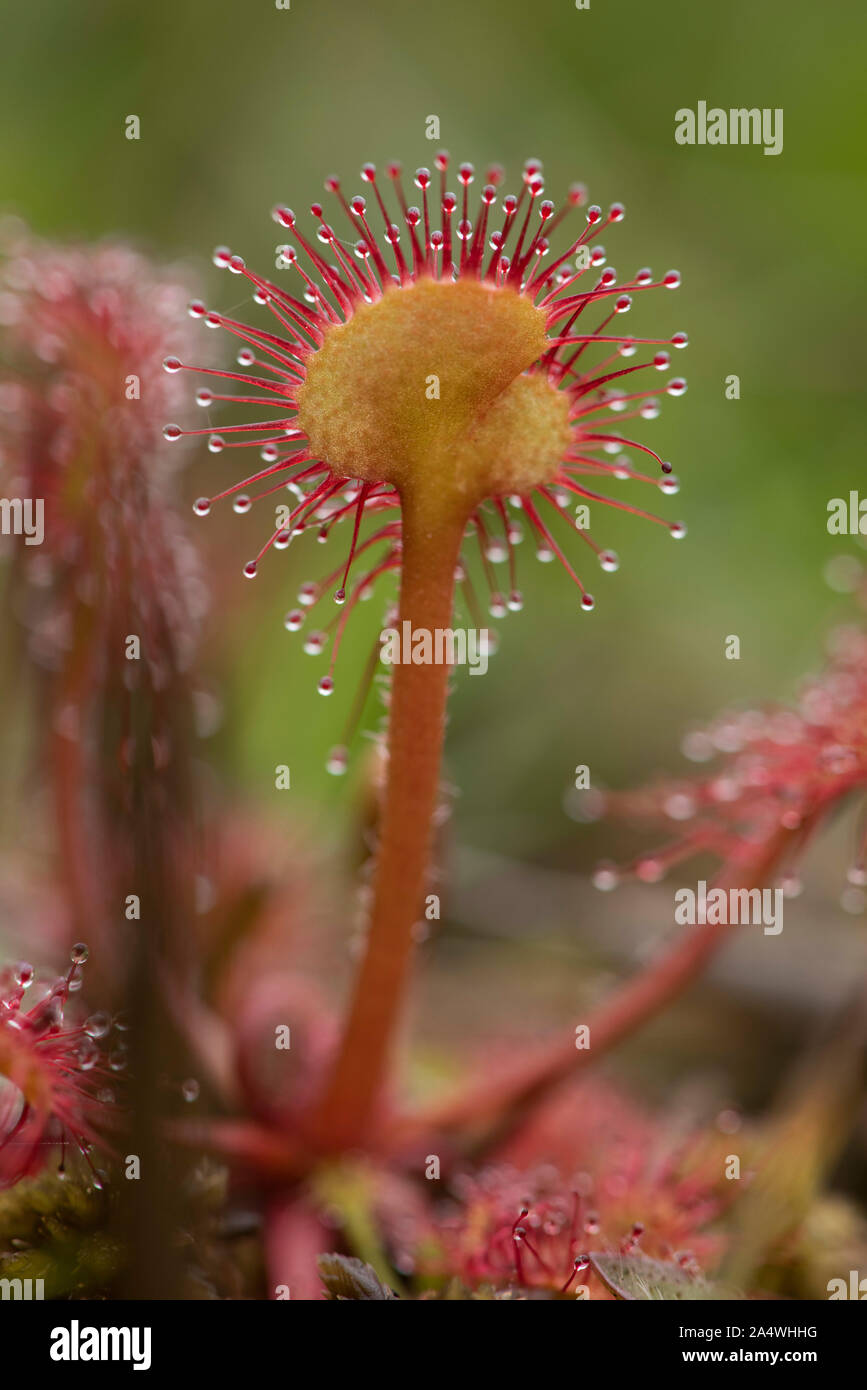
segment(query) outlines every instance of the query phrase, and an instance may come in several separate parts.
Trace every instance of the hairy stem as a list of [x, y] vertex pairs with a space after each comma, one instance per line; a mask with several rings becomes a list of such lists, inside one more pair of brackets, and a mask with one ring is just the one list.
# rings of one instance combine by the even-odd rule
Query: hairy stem
[[[415, 925], [421, 915], [438, 793], [449, 669], [446, 664], [395, 664], [393, 672], [388, 729], [388, 769], [380, 822], [370, 922], [365, 950], [336, 1062], [312, 1123], [315, 1142], [331, 1151], [358, 1143], [369, 1126], [384, 1078], [407, 981]], [[464, 509], [434, 496], [422, 497], [415, 494], [403, 500], [403, 546], [399, 622], [432, 632], [451, 626], [455, 570], [466, 521]]]

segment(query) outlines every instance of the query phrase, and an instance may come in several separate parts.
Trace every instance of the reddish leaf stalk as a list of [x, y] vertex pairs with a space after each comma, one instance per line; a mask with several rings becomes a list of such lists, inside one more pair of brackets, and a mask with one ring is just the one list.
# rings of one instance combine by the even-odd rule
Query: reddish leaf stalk
[[[341, 1149], [357, 1143], [368, 1130], [385, 1075], [408, 976], [414, 927], [420, 916], [429, 862], [433, 823], [438, 797], [449, 668], [446, 664], [397, 664], [393, 671], [388, 732], [388, 772], [383, 801], [368, 938], [336, 1063], [312, 1126], [319, 1144], [326, 1149]], [[466, 522], [463, 508], [415, 489], [403, 501], [403, 554], [399, 622], [410, 621], [413, 631], [446, 629], [451, 623], [456, 565]]]

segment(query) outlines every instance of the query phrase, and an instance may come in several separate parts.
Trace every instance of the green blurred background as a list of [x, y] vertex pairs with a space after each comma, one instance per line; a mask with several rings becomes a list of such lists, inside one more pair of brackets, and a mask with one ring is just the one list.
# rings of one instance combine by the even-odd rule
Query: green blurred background
[[[460, 791], [451, 831], [468, 882], [437, 955], [455, 1009], [481, 979], [515, 995], [505, 1009], [529, 1021], [574, 1016], [575, 976], [562, 968], [579, 931], [566, 907], [546, 917], [534, 975], [514, 984], [517, 945], [490, 952], [484, 933], [516, 935], [537, 925], [498, 918], [481, 886], [522, 864], [579, 876], [573, 899], [589, 930], [633, 913], [635, 930], [671, 919], [668, 889], [640, 889], [611, 906], [580, 886], [597, 854], [622, 852], [618, 826], [577, 826], [563, 810], [576, 763], [589, 763], [594, 783], [631, 786], [661, 768], [681, 769], [681, 733], [730, 702], [790, 696], [799, 677], [819, 664], [825, 633], [852, 605], [823, 581], [829, 559], [858, 550], [858, 541], [826, 534], [826, 501], [860, 485], [864, 330], [864, 81], [867, 23], [862, 5], [742, 0], [714, 6], [687, 0], [595, 0], [582, 12], [569, 0], [445, 0], [438, 4], [296, 0], [283, 12], [271, 0], [32, 3], [5, 9], [0, 67], [0, 199], [42, 234], [64, 239], [126, 237], [158, 258], [186, 261], [216, 307], [234, 307], [238, 290], [209, 265], [212, 246], [225, 242], [268, 273], [277, 237], [268, 212], [277, 200], [302, 208], [321, 195], [323, 175], [336, 171], [354, 193], [362, 161], [430, 164], [439, 145], [425, 140], [425, 117], [435, 113], [454, 161], [502, 162], [515, 182], [527, 156], [543, 159], [549, 197], [579, 178], [602, 206], [622, 198], [628, 218], [604, 236], [610, 262], [625, 274], [642, 265], [682, 271], [682, 289], [638, 298], [628, 326], [639, 335], [688, 329], [691, 348], [675, 360], [691, 388], [637, 435], [674, 462], [683, 490], [659, 510], [689, 524], [689, 538], [676, 546], [660, 528], [607, 513], [596, 535], [622, 555], [619, 575], [602, 576], [579, 555], [598, 603], [586, 618], [559, 566], [538, 566], [526, 544], [519, 556], [526, 609], [501, 624], [501, 648], [484, 681], [459, 677], [450, 712], [447, 775]], [[351, 786], [324, 774], [324, 755], [340, 738], [360, 663], [382, 615], [376, 600], [353, 625], [328, 702], [314, 690], [320, 668], [281, 627], [299, 582], [320, 573], [324, 556], [312, 539], [268, 560], [254, 586], [239, 571], [264, 537], [269, 519], [256, 510], [193, 524], [219, 591], [204, 661], [225, 702], [225, 722], [210, 754], [222, 779], [269, 814], [296, 824], [335, 853], [356, 809]], [[674, 140], [674, 111], [697, 104], [784, 108], [784, 152], [774, 159], [757, 147], [679, 147]], [[853, 928], [836, 903], [849, 852], [843, 840], [791, 915]], [[231, 481], [231, 456], [191, 455], [183, 502]], [[293, 791], [280, 797], [272, 790], [275, 763], [292, 765]], [[741, 636], [741, 661], [724, 660], [724, 638]], [[141, 117], [141, 140], [124, 139], [124, 118]], [[740, 400], [725, 400], [725, 376], [740, 376]], [[529, 901], [547, 903], [544, 881]]]

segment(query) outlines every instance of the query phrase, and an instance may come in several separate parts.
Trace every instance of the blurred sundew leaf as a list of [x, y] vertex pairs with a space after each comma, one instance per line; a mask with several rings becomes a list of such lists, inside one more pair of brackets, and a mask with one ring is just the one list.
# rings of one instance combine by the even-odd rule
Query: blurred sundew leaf
[[337, 1301], [368, 1301], [397, 1300], [397, 1295], [381, 1282], [371, 1266], [356, 1258], [333, 1253], [319, 1256], [317, 1263], [320, 1275], [330, 1298]]
[[723, 1277], [748, 1288], [761, 1268], [774, 1257], [786, 1240], [802, 1226], [853, 1126], [862, 1092], [864, 1060], [867, 1055], [867, 986], [862, 985], [833, 1021], [823, 1042], [797, 1063], [772, 1118], [764, 1127], [753, 1177], [733, 1209], [733, 1235]]
[[339, 1162], [321, 1167], [315, 1178], [317, 1196], [322, 1204], [339, 1211], [343, 1238], [346, 1244], [364, 1263], [372, 1268], [378, 1279], [396, 1287], [398, 1297], [405, 1291], [392, 1267], [382, 1243], [375, 1214], [376, 1198], [376, 1174], [361, 1164]]
[[740, 1298], [740, 1294], [690, 1274], [677, 1264], [653, 1259], [643, 1255], [594, 1254], [589, 1257], [592, 1266], [606, 1287], [620, 1301], [679, 1301], [732, 1300]]
[[756, 1284], [764, 1291], [800, 1300], [823, 1300], [828, 1297], [828, 1282], [845, 1270], [867, 1268], [867, 1221], [856, 1202], [839, 1194], [823, 1195], [813, 1204], [790, 1242], [784, 1244], [780, 1252], [782, 1257], [760, 1269]]

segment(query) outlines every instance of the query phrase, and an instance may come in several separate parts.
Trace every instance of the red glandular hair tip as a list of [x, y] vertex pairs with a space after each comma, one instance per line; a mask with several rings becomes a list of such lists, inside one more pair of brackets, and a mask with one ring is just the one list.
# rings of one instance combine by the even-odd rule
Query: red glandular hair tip
[[[104, 1131], [111, 1127], [115, 1115], [112, 1082], [125, 1065], [125, 1044], [116, 1038], [109, 1053], [102, 1045], [113, 1026], [109, 1015], [96, 1012], [79, 1025], [66, 1022], [65, 1014], [70, 995], [80, 989], [88, 948], [78, 943], [71, 951], [71, 967], [28, 1011], [21, 1008], [26, 991], [36, 982], [33, 967], [25, 962], [0, 973], [0, 1189], [38, 1172], [46, 1164], [52, 1152], [59, 1152], [59, 1174], [65, 1176], [67, 1151], [79, 1154], [88, 1168], [93, 1186], [101, 1189], [104, 1179], [93, 1163], [93, 1148], [105, 1145]], [[114, 1019], [114, 1027], [122, 1031], [122, 1019]]]
[[[553, 480], [521, 495], [492, 493], [474, 510], [467, 529], [478, 547], [493, 617], [523, 606], [516, 580], [515, 549], [524, 531], [515, 513], [522, 514], [542, 560], [558, 559], [579, 589], [582, 610], [595, 606], [543, 515], [548, 506], [576, 530], [606, 571], [618, 569], [617, 555], [601, 547], [565, 513], [569, 502], [604, 504], [663, 524], [678, 539], [686, 527], [595, 491], [591, 484], [601, 479], [638, 480], [671, 495], [679, 489], [670, 465], [649, 448], [604, 425], [604, 414], [615, 411], [621, 420], [656, 417], [660, 405], [652, 389], [632, 389], [632, 374], [670, 368], [669, 347], [684, 348], [688, 336], [680, 331], [667, 338], [639, 338], [615, 331], [613, 322], [629, 310], [636, 292], [680, 285], [677, 270], [655, 278], [648, 268], [621, 282], [596, 238], [624, 217], [623, 205], [586, 206], [584, 186], [573, 185], [559, 210], [545, 197], [540, 161], [527, 161], [519, 194], [500, 197], [501, 169], [488, 169], [474, 218], [469, 205], [474, 166], [462, 163], [457, 171], [458, 194], [447, 190], [448, 155], [441, 152], [435, 159], [437, 175], [422, 167], [413, 176], [420, 203], [409, 205], [398, 163], [386, 167], [397, 207], [397, 221], [392, 220], [375, 166], [366, 164], [360, 173], [372, 196], [347, 198], [335, 176], [325, 182], [350, 235], [341, 236], [314, 202], [315, 237], [306, 237], [290, 207], [276, 206], [272, 216], [296, 243], [278, 248], [280, 265], [300, 280], [294, 295], [249, 269], [242, 258], [223, 246], [214, 253], [215, 264], [251, 282], [254, 300], [273, 316], [270, 328], [252, 327], [194, 300], [188, 312], [212, 328], [223, 328], [241, 341], [237, 372], [198, 368], [171, 356], [163, 363], [167, 372], [203, 371], [231, 389], [200, 389], [196, 399], [203, 408], [225, 402], [276, 409], [276, 418], [226, 426], [220, 431], [165, 426], [167, 440], [206, 434], [212, 453], [256, 447], [265, 466], [212, 497], [197, 500], [194, 511], [205, 516], [214, 502], [232, 496], [236, 512], [288, 489], [292, 506], [243, 573], [251, 578], [268, 549], [283, 549], [303, 531], [315, 526], [323, 540], [338, 521], [351, 522], [349, 557], [322, 581], [305, 584], [284, 623], [291, 632], [301, 628], [309, 611], [330, 591], [342, 611], [334, 620], [334, 656], [319, 690], [331, 694], [335, 654], [349, 614], [382, 575], [399, 569], [401, 558], [400, 493], [390, 482], [349, 477], [325, 457], [316, 457], [297, 420], [298, 398], [314, 358], [333, 331], [350, 322], [360, 308], [427, 281], [455, 282], [469, 278], [496, 292], [510, 291], [531, 301], [544, 315], [548, 345], [524, 375], [542, 376], [553, 390], [567, 393], [570, 440]], [[551, 237], [563, 219], [583, 207], [584, 228], [559, 251], [552, 250]], [[637, 471], [624, 449], [636, 449], [659, 465], [660, 477]], [[474, 619], [480, 613], [463, 563], [458, 574]], [[669, 376], [662, 390], [675, 398], [687, 390], [683, 377]], [[312, 633], [305, 648], [313, 654], [323, 651], [330, 632]], [[363, 556], [369, 565], [349, 588], [350, 568]], [[508, 585], [500, 585], [493, 566], [507, 563]], [[377, 527], [364, 536], [362, 518], [376, 518]]]

